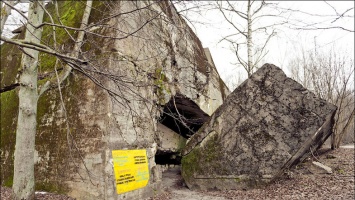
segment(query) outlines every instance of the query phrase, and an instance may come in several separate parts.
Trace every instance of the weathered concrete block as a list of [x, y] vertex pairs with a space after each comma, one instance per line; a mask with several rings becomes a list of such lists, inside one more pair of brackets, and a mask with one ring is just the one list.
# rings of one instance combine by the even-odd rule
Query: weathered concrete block
[[225, 101], [195, 135], [191, 137], [183, 151], [182, 168], [182, 175], [189, 189], [237, 189], [255, 187], [269, 182], [283, 174], [284, 170], [298, 163], [309, 156], [310, 152], [320, 147], [325, 140], [332, 134], [333, 117], [337, 107], [319, 98], [296, 82], [285, 75], [282, 70], [272, 64], [266, 64], [261, 68], [229, 95]]
[[160, 148], [166, 151], [173, 152], [178, 152], [185, 146], [186, 140], [186, 139], [177, 133], [173, 131], [167, 127], [160, 123], [157, 123], [157, 132], [159, 133], [160, 143]]
[[312, 164], [325, 171], [326, 173], [331, 174], [333, 173], [332, 169], [329, 167], [319, 162], [313, 161]]

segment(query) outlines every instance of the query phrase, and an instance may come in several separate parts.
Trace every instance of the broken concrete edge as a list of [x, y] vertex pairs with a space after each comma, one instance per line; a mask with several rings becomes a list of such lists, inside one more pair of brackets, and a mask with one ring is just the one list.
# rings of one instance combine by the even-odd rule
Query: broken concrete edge
[[[322, 145], [328, 138], [333, 133], [331, 128], [329, 132], [325, 134], [322, 138], [318, 137], [323, 135], [319, 133], [324, 131], [325, 127], [328, 127], [334, 123], [334, 119], [336, 111], [336, 109], [335, 109], [328, 120], [324, 122], [322, 126], [312, 135], [311, 135], [307, 141], [285, 164], [281, 169], [279, 173], [275, 176], [275, 180], [276, 179], [283, 175], [284, 172], [288, 169], [296, 165], [297, 164], [302, 162], [307, 158], [314, 152], [319, 149]], [[315, 144], [313, 143], [317, 141], [321, 141], [320, 142]]]
[[211, 116], [196, 133], [191, 137], [187, 140], [185, 147], [182, 151], [181, 155], [184, 156], [185, 156], [188, 154], [197, 146], [207, 137], [213, 132], [217, 131], [218, 132], [217, 130], [214, 130], [212, 126], [207, 126], [210, 124], [215, 125], [215, 123], [219, 123], [218, 118], [220, 116], [219, 112], [218, 112], [223, 105], [223, 103]]
[[[217, 131], [212, 128], [216, 124], [214, 123], [219, 123], [218, 118], [219, 120], [219, 116], [223, 113], [220, 112], [222, 111], [225, 104], [220, 105], [211, 116], [204, 124], [192, 137], [188, 139], [185, 147], [182, 151], [182, 156], [186, 156], [188, 154], [206, 138], [212, 131]], [[257, 76], [261, 68], [264, 68], [268, 66], [272, 66], [273, 70], [283, 71], [281, 69], [274, 65], [273, 64], [265, 63], [262, 67], [251, 76], [250, 79], [253, 79], [254, 76]], [[245, 81], [238, 86], [235, 90], [239, 90], [242, 86], [248, 83], [249, 79], [246, 79]], [[230, 98], [229, 94], [224, 101], [225, 103]], [[212, 125], [208, 127], [207, 127], [210, 123]], [[287, 78], [286, 74], [284, 78]]]
[[[184, 179], [185, 183], [189, 182], [189, 181], [185, 179], [204, 179], [202, 180], [209, 179], [226, 179], [222, 177], [205, 177], [207, 176], [201, 177], [195, 176], [194, 172], [199, 171], [201, 171], [201, 169], [198, 164], [199, 164], [199, 158], [204, 157], [208, 160], [212, 160], [219, 156], [219, 153], [217, 149], [214, 148], [218, 145], [216, 145], [218, 136], [219, 133], [215, 131], [211, 131], [210, 133], [205, 136], [213, 138], [210, 140], [202, 140], [201, 144], [202, 144], [208, 147], [206, 152], [205, 150], [203, 154], [197, 149], [201, 147], [199, 147], [193, 148], [192, 151], [187, 154], [182, 158], [181, 162], [182, 170], [181, 168], [182, 177], [186, 177]], [[198, 185], [188, 185], [189, 189], [200, 189]], [[218, 166], [219, 167], [222, 171], [222, 166]], [[227, 179], [231, 179], [229, 178], [227, 177]], [[218, 163], [215, 164], [218, 165]]]
[[[219, 73], [216, 69], [216, 67], [212, 68], [213, 72], [216, 73], [219, 78], [218, 80], [219, 86], [222, 94], [222, 98], [224, 101], [230, 92], [230, 90], [229, 88], [225, 83], [220, 77], [221, 77]], [[210, 51], [209, 48], [204, 47], [204, 52], [208, 61], [212, 66], [216, 66], [214, 62]]]
[[[336, 111], [336, 106], [326, 102], [322, 99], [317, 98], [315, 94], [307, 90], [300, 84], [285, 75], [280, 68], [266, 63], [264, 66], [271, 68], [266, 72], [270, 79], [274, 73], [282, 72], [281, 79], [277, 79], [278, 82], [283, 82], [288, 81], [287, 85], [291, 84], [295, 84], [293, 89], [305, 95], [302, 99], [302, 102], [310, 101], [314, 104], [313, 98], [317, 99], [320, 103], [314, 105], [323, 106], [327, 105], [330, 112], [325, 115], [318, 109], [314, 110], [306, 105], [305, 109], [322, 118], [319, 128], [308, 133], [308, 136], [304, 138], [305, 143], [301, 143], [297, 151], [292, 153], [290, 159], [285, 161], [284, 168], [280, 167], [275, 176], [267, 175], [254, 179], [253, 176], [246, 176], [244, 180], [243, 174], [222, 176], [205, 171], [205, 175], [198, 172], [202, 171], [203, 166], [199, 165], [198, 162], [200, 157], [205, 157], [205, 161], [208, 162], [210, 155], [211, 147], [201, 148], [204, 146], [210, 146], [209, 143], [219, 143], [218, 138], [210, 139], [214, 136], [218, 136], [219, 130], [215, 130], [215, 122], [218, 122], [218, 118], [222, 113], [227, 101], [232, 97], [227, 97], [225, 103], [216, 110], [209, 119], [193, 137], [191, 137], [183, 152], [182, 167], [182, 174], [186, 183], [190, 189], [195, 189], [208, 188], [212, 189], [217, 185], [218, 189], [234, 189], [237, 187], [243, 187], [248, 188], [249, 186], [256, 187], [269, 183], [276, 179], [284, 170], [305, 159], [314, 151], [318, 149], [323, 143], [332, 133], [332, 125], [334, 121], [334, 115]], [[257, 71], [255, 76], [251, 75], [250, 80], [258, 82], [263, 79], [262, 73]], [[219, 163], [213, 162], [215, 163], [209, 163], [213, 169], [220, 170], [221, 173], [224, 169], [224, 166], [215, 166]], [[216, 148], [216, 151], [212, 151], [215, 157], [221, 156], [221, 151]], [[249, 79], [240, 85], [242, 86], [249, 83]], [[234, 186], [228, 186], [227, 183], [234, 184]], [[244, 185], [238, 183], [245, 181]], [[212, 145], [213, 147], [217, 147], [219, 145]], [[230, 180], [234, 180], [234, 182], [230, 182]], [[235, 90], [240, 90], [239, 87]], [[224, 130], [224, 132], [230, 132], [225, 130]], [[188, 181], [192, 179], [195, 181]]]
[[[205, 123], [187, 142], [185, 147], [182, 152], [182, 156], [184, 156], [190, 153], [192, 149], [193, 149], [200, 144], [202, 140], [207, 137], [210, 132], [215, 131], [212, 127], [216, 124], [214, 123], [219, 123], [218, 118], [222, 113], [223, 107], [227, 105], [223, 104], [222, 105], [218, 107], [208, 120]], [[262, 67], [251, 76], [250, 79], [253, 79], [254, 76], [257, 76], [261, 68], [266, 68], [264, 67], [272, 66], [273, 70], [277, 70], [282, 71], [281, 69], [274, 65], [273, 64], [265, 63]], [[250, 81], [251, 80], [247, 79], [237, 87], [232, 93], [233, 93], [237, 90], [242, 87]], [[228, 101], [229, 98], [232, 98], [228, 95], [224, 102]], [[209, 124], [211, 124], [211, 126], [207, 127]], [[284, 78], [287, 78], [286, 74]]]
[[[216, 147], [218, 147], [218, 138], [220, 134], [219, 132], [212, 130], [189, 152], [184, 155], [181, 161], [182, 168], [181, 172], [185, 182], [189, 189], [194, 190], [203, 190], [199, 185], [204, 185], [206, 181], [213, 185], [217, 184], [219, 185], [223, 185], [223, 190], [227, 190], [255, 188], [260, 188], [266, 185], [271, 179], [271, 177], [262, 177], [261, 181], [257, 179], [252, 178], [246, 174], [236, 175], [221, 175], [215, 176], [211, 174], [209, 175], [199, 175], [195, 173], [202, 170], [198, 164], [200, 157], [205, 157], [211, 161], [218, 157], [222, 156]], [[223, 166], [216, 162], [217, 167], [222, 171], [225, 170]], [[203, 146], [207, 146], [203, 154], [198, 150]], [[195, 184], [188, 184], [189, 179], [194, 179]], [[236, 188], [235, 183], [245, 183], [240, 185]], [[209, 138], [213, 138], [209, 140]]]
[[157, 143], [158, 147], [158, 151], [169, 153], [178, 152], [180, 153], [185, 146], [186, 145], [186, 141], [187, 139], [178, 134], [168, 127], [158, 122], [157, 125], [157, 135], [158, 133], [160, 139]]
[[[210, 124], [214, 125], [217, 121], [218, 124], [218, 118], [221, 114], [220, 111], [223, 108], [224, 104], [220, 105], [216, 110], [200, 129], [190, 138], [187, 140], [185, 148], [182, 151], [182, 156], [184, 156], [188, 154], [206, 138], [211, 132], [215, 131], [212, 126], [208, 127], [205, 127], [209, 124]], [[315, 140], [316, 137], [319, 132], [324, 129], [324, 124], [331, 125], [334, 121], [335, 114], [338, 107], [334, 105], [327, 102], [324, 102], [329, 105], [334, 106], [334, 111], [332, 114], [332, 120], [327, 122], [324, 122], [323, 126], [312, 136], [310, 136], [310, 143]], [[294, 81], [292, 78], [287, 77], [281, 69], [273, 64], [266, 63], [259, 69], [266, 67], [272, 67], [272, 70], [282, 71], [285, 77], [285, 79], [288, 79]], [[317, 150], [323, 143], [332, 133], [331, 131], [329, 134], [326, 134], [326, 139], [315, 148], [313, 148], [313, 150]], [[254, 80], [254, 77], [262, 70], [258, 70], [249, 78]], [[238, 90], [238, 88], [242, 86], [248, 82], [248, 78], [238, 87], [234, 90]], [[316, 96], [313, 92], [309, 91], [309, 92], [312, 96]], [[301, 84], [299, 84], [305, 92], [308, 89], [304, 88], [303, 88]], [[303, 151], [302, 148], [298, 151], [306, 152], [308, 148], [307, 146], [307, 149]], [[308, 144], [308, 146], [311, 146], [307, 143], [305, 146]], [[306, 158], [302, 158], [303, 161]], [[226, 101], [229, 98], [227, 97]]]

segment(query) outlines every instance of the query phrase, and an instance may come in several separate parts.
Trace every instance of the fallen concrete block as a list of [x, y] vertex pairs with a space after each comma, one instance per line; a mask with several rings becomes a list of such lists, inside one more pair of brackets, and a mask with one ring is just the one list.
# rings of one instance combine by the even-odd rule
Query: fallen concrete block
[[333, 173], [331, 168], [319, 162], [314, 161], [311, 163], [318, 167], [324, 170], [325, 170], [326, 173], [331, 174]]
[[270, 182], [283, 174], [285, 170], [302, 161], [310, 155], [310, 150], [315, 151], [332, 133], [333, 118], [337, 107], [319, 98], [292, 79], [287, 77], [281, 69], [271, 64], [265, 64], [256, 72], [236, 89], [215, 112], [205, 124], [191, 137], [182, 153], [182, 175], [189, 189], [199, 189], [203, 190], [212, 189], [240, 189], [256, 187]]

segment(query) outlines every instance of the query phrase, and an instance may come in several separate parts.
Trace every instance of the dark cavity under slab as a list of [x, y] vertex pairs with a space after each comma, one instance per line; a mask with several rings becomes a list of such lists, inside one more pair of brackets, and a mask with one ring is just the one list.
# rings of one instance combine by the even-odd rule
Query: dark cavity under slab
[[160, 151], [158, 150], [155, 156], [155, 160], [156, 164], [161, 165], [169, 165], [171, 164], [176, 165], [180, 165], [181, 163], [181, 154], [180, 156], [178, 152], [166, 152]]
[[209, 115], [202, 111], [197, 104], [190, 99], [181, 94], [177, 94], [172, 97], [169, 101], [164, 107], [163, 112], [160, 118], [159, 122], [181, 135], [185, 138], [189, 138], [209, 119]]

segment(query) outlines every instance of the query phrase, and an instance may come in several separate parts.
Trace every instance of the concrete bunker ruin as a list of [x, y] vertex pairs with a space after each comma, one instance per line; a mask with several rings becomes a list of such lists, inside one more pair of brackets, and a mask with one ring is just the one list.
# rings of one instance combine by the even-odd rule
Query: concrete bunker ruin
[[212, 115], [201, 129], [191, 137], [183, 151], [182, 166], [182, 175], [189, 189], [207, 190], [212, 189], [224, 190], [233, 189], [245, 189], [252, 188], [267, 184], [283, 175], [284, 171], [307, 158], [313, 152], [320, 147], [332, 133], [335, 112], [337, 108], [314, 94], [292, 79], [287, 77], [281, 69], [271, 64], [265, 64], [230, 94], [225, 101]]
[[199, 128], [209, 119], [209, 115], [204, 112], [196, 103], [189, 98], [182, 94], [178, 93], [176, 95], [172, 96], [168, 102], [162, 107], [162, 111], [158, 121], [158, 129], [159, 135], [161, 139], [158, 145], [157, 151], [155, 155], [155, 161], [157, 165], [181, 165], [181, 151], [185, 144], [187, 139], [188, 139], [199, 130]]
[[[37, 129], [35, 152], [36, 190], [66, 194], [77, 199], [93, 200], [100, 199], [143, 199], [152, 196], [161, 189], [162, 182], [160, 165], [180, 162], [176, 157], [186, 144], [186, 138], [194, 134], [208, 116], [212, 114], [230, 92], [219, 76], [208, 49], [203, 48], [198, 38], [169, 1], [112, 1], [108, 2], [94, 1], [89, 24], [94, 24], [102, 20], [108, 26], [95, 28], [95, 34], [86, 35], [86, 42], [81, 52], [83, 58], [91, 58], [85, 67], [103, 85], [99, 86], [86, 76], [74, 70], [63, 84], [62, 94], [68, 117], [64, 117], [57, 86], [43, 94], [38, 100]], [[145, 187], [122, 194], [117, 194], [112, 159], [112, 150], [135, 150], [135, 149], [146, 150], [149, 164], [149, 183]], [[17, 89], [1, 93], [1, 184], [8, 187], [12, 186], [13, 170], [13, 158], [18, 108]], [[15, 82], [20, 64], [21, 52], [16, 46], [9, 44], [1, 44], [1, 83], [2, 88]], [[85, 4], [78, 1], [58, 1], [59, 14], [68, 18], [69, 25], [79, 29]], [[40, 52], [39, 77], [43, 77], [38, 86], [49, 80], [54, 72], [55, 57]], [[73, 42], [63, 29], [59, 39], [65, 52], [72, 52]], [[179, 112], [184, 119], [197, 119], [193, 122], [170, 120], [169, 116], [161, 115], [160, 106], [166, 104], [165, 112], [175, 116]], [[43, 41], [52, 41], [51, 27], [44, 26]], [[71, 134], [75, 136], [72, 141], [67, 141], [65, 121], [70, 123]], [[75, 142], [78, 149], [72, 151], [73, 156], [68, 156], [70, 142]], [[127, 33], [134, 33], [133, 37], [117, 40], [112, 38], [125, 38]], [[176, 108], [168, 101], [174, 96]], [[100, 86], [119, 94], [114, 96]], [[48, 3], [49, 9], [55, 10], [53, 3]], [[108, 77], [99, 75], [108, 73], [113, 76]], [[109, 77], [122, 78], [119, 82]], [[18, 38], [23, 38], [25, 34], [20, 34]], [[145, 24], [147, 19], [152, 19], [149, 23]], [[48, 15], [44, 21], [50, 21]], [[184, 123], [189, 125], [184, 128]]]

